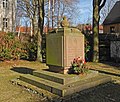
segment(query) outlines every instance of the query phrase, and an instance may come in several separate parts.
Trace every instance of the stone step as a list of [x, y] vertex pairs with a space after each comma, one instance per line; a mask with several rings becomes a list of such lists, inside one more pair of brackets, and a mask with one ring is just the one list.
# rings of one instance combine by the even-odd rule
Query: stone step
[[76, 92], [82, 91], [82, 90], [97, 86], [97, 85], [111, 81], [111, 77], [107, 77], [109, 76], [99, 74], [99, 75], [96, 76], [92, 78], [88, 78], [85, 80], [80, 80], [76, 82], [69, 84], [64, 85], [57, 83], [47, 80], [31, 75], [26, 75], [20, 76], [20, 80], [21, 80], [33, 85], [45, 90], [46, 90], [52, 93], [60, 96], [64, 96], [72, 94]]
[[41, 96], [46, 97], [49, 99], [51, 99], [53, 97], [59, 97], [59, 96], [52, 93], [48, 91], [44, 90], [41, 88], [37, 87], [34, 85], [28, 83], [24, 81], [20, 80], [17, 78], [10, 80], [11, 83], [15, 85], [18, 85], [26, 89], [27, 91], [32, 92]]
[[99, 75], [92, 78], [89, 78], [83, 81], [84, 80], [76, 82], [71, 85], [69, 89], [68, 87], [67, 90], [65, 94], [63, 95], [67, 95], [72, 94], [76, 92], [79, 92], [83, 90], [91, 88], [97, 86], [101, 84], [104, 84], [111, 81], [112, 80], [111, 77], [104, 75], [99, 74]]
[[55, 73], [48, 71], [38, 70], [40, 71], [33, 71], [33, 75], [47, 80], [62, 84], [64, 85], [72, 83], [80, 80], [84, 80], [88, 78], [94, 77], [99, 74], [98, 73], [97, 71], [88, 70], [90, 71], [86, 73], [88, 74], [81, 75], [69, 74], [65, 74]]
[[[36, 86], [43, 89], [55, 94], [60, 95], [62, 95], [61, 90], [63, 89], [61, 89], [63, 86], [61, 84], [57, 83], [47, 80], [41, 78], [31, 75], [27, 74], [29, 75], [26, 75], [20, 76], [20, 80], [24, 81], [28, 83]], [[56, 94], [56, 92], [57, 92], [57, 93]]]

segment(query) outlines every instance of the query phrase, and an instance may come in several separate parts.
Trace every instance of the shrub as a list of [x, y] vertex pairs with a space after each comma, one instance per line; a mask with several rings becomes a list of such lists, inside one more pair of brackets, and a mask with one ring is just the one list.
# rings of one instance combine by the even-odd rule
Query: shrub
[[25, 57], [27, 57], [26, 48], [25, 50], [22, 44], [18, 38], [17, 37], [16, 38], [14, 34], [9, 32], [10, 33], [5, 33], [1, 32], [0, 35], [0, 60], [8, 60], [15, 59], [19, 59], [24, 56]]
[[37, 56], [37, 37], [35, 36], [31, 37], [30, 37], [28, 42], [27, 45], [28, 56], [29, 60], [36, 60]]
[[90, 38], [90, 36], [86, 34], [85, 37], [85, 59], [86, 61], [90, 61], [90, 52], [91, 48], [90, 43], [88, 39]]

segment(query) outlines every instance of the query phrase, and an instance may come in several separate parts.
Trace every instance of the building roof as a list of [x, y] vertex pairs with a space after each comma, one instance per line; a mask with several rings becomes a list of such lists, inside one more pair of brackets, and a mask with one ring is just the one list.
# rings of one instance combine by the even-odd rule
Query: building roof
[[[86, 25], [88, 24], [84, 25], [86, 24], [80, 24], [76, 27], [80, 30], [83, 30], [81, 29], [86, 30], [92, 30], [92, 25]], [[99, 25], [99, 30], [103, 30], [103, 25]]]
[[22, 33], [30, 33], [31, 29], [32, 28], [28, 27], [20, 26], [22, 27], [18, 26], [16, 28], [16, 32], [20, 32], [19, 31]]
[[115, 24], [120, 23], [120, 1], [117, 1], [113, 8], [112, 8], [110, 12], [106, 18], [103, 23], [103, 25]]

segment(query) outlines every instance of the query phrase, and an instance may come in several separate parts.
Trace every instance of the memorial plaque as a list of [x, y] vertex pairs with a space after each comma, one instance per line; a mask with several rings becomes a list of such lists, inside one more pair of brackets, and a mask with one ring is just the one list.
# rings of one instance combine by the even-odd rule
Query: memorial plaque
[[47, 48], [46, 46], [47, 54], [46, 53], [47, 57], [46, 55], [47, 59], [47, 64], [51, 64], [55, 66], [59, 66], [63, 65], [62, 60], [63, 55], [62, 54], [62, 50], [63, 46], [62, 48], [63, 37], [61, 36], [57, 36], [53, 35], [53, 36], [47, 38], [47, 45], [46, 43]]

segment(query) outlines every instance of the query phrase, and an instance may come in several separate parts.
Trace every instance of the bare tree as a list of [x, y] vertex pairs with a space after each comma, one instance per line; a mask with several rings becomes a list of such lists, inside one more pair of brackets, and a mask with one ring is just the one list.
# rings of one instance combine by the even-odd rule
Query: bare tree
[[45, 16], [48, 20], [47, 25], [48, 23], [48, 29], [50, 27], [54, 28], [55, 27], [59, 28], [60, 24], [60, 22], [62, 19], [62, 18], [64, 15], [67, 16], [68, 19], [77, 18], [79, 17], [75, 17], [79, 14], [80, 10], [79, 11], [78, 6], [75, 6], [78, 4], [79, 0], [48, 0], [47, 3], [47, 5], [45, 5], [49, 8], [44, 10], [46, 11]]
[[[52, 28], [60, 26], [59, 25], [59, 23], [64, 14], [67, 14], [69, 17], [70, 19], [71, 14], [72, 16], [74, 11], [76, 12], [75, 6], [75, 2], [76, 4], [78, 0], [69, 0], [71, 1], [67, 0], [18, 0], [18, 11], [22, 12], [22, 14], [24, 17], [28, 17], [30, 20], [32, 28], [33, 33], [35, 33], [35, 28], [37, 32], [37, 59], [38, 61], [42, 61], [42, 57], [41, 53], [42, 45], [41, 46], [42, 38], [44, 22], [44, 18], [45, 16], [48, 20], [48, 25], [54, 27]], [[53, 9], [56, 8], [58, 9]], [[34, 27], [37, 26], [36, 28]]]
[[[20, 13], [20, 17], [21, 15], [22, 14], [22, 17], [30, 18], [29, 19], [31, 23], [31, 27], [32, 25], [31, 29], [33, 34], [35, 33], [35, 24], [37, 21], [36, 22], [37, 19], [36, 18], [37, 14], [36, 16], [37, 12], [37, 1], [35, 0], [18, 0], [18, 1], [17, 5], [18, 3], [17, 8], [18, 12], [19, 12], [23, 12], [21, 13]], [[19, 13], [18, 13], [18, 17], [19, 17]], [[32, 34], [31, 33], [31, 35], [32, 35]]]
[[[44, 21], [44, 0], [18, 0], [18, 11], [21, 12], [22, 12], [22, 17], [24, 17], [29, 18], [29, 19], [31, 23], [31, 33], [35, 34], [36, 32], [37, 38], [37, 61], [41, 61], [42, 63], [42, 57], [41, 53], [42, 45], [41, 46], [42, 38], [43, 31]], [[32, 34], [31, 35], [32, 37]]]
[[42, 48], [42, 37], [43, 33], [44, 19], [44, 0], [38, 0], [38, 31], [37, 36], [38, 34], [37, 39], [37, 61], [43, 62], [42, 61], [42, 56], [41, 52]]

